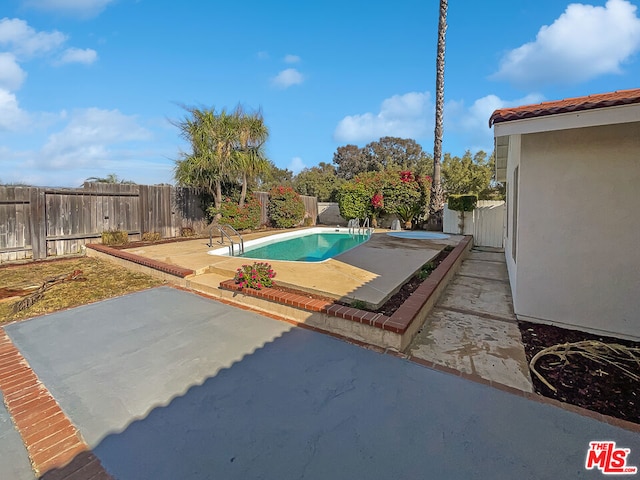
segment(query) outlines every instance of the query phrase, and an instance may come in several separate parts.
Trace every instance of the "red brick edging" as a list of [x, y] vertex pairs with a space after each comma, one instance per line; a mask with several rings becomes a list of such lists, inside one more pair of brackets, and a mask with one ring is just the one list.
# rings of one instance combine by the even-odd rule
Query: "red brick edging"
[[193, 270], [151, 259], [122, 250], [113, 248], [102, 244], [87, 244], [86, 247], [97, 251], [138, 264], [160, 271], [182, 278], [196, 274]]
[[25, 445], [35, 473], [43, 480], [70, 480], [75, 479], [112, 480], [102, 466], [100, 461], [90, 450], [77, 429], [62, 410], [47, 388], [43, 385], [22, 355], [15, 346], [4, 330], [0, 328], [0, 389], [3, 395], [5, 404]]
[[463, 255], [472, 240], [472, 236], [466, 236], [449, 254], [431, 274], [402, 305], [399, 309], [390, 316], [370, 312], [346, 306], [334, 304], [333, 302], [313, 299], [300, 294], [290, 293], [271, 288], [265, 288], [258, 290], [247, 288], [242, 288], [235, 284], [234, 280], [227, 280], [220, 283], [222, 289], [240, 292], [247, 295], [314, 312], [319, 312], [336, 317], [368, 325], [385, 330], [400, 334], [404, 334], [418, 314], [436, 291], [458, 259]]

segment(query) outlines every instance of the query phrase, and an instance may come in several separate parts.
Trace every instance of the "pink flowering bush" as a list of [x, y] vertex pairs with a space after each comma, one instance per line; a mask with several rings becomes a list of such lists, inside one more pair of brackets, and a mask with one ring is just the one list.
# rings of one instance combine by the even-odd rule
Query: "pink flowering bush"
[[264, 287], [267, 288], [273, 286], [273, 278], [277, 275], [267, 262], [254, 262], [253, 265], [244, 265], [237, 269], [234, 279], [235, 283], [241, 287], [239, 288], [252, 288], [258, 290]]

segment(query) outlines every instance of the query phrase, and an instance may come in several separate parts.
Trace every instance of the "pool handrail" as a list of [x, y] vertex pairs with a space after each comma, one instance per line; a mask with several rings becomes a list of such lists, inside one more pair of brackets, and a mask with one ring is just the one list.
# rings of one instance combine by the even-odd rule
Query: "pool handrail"
[[244, 242], [242, 237], [240, 233], [234, 228], [228, 224], [219, 224], [215, 223], [217, 224], [212, 224], [209, 230], [210, 238], [208, 246], [213, 248], [213, 229], [216, 228], [220, 232], [221, 240], [217, 243], [224, 245], [224, 238], [226, 237], [230, 243], [229, 248], [230, 256], [234, 256], [235, 252], [234, 244], [235, 244], [229, 233], [224, 230], [227, 228], [235, 235], [239, 238], [238, 249], [239, 254], [244, 254]]
[[367, 234], [371, 235], [373, 229], [369, 226], [369, 218], [366, 216], [361, 227], [359, 218], [355, 218], [348, 221], [348, 232], [351, 234], [356, 234], [356, 233], [360, 235]]

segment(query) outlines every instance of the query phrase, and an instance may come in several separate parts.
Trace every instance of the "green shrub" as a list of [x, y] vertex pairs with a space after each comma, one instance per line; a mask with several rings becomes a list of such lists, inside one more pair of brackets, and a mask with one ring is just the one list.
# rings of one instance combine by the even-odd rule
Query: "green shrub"
[[460, 195], [449, 195], [447, 203], [450, 210], [465, 212], [473, 211], [476, 207], [478, 198], [476, 194], [462, 194]]
[[429, 277], [432, 272], [436, 267], [434, 263], [433, 262], [429, 262], [422, 266], [420, 270], [416, 275], [420, 280], [423, 280]]
[[218, 221], [221, 224], [228, 224], [236, 230], [256, 229], [260, 224], [261, 212], [261, 205], [256, 196], [252, 195], [247, 197], [243, 208], [229, 198], [225, 198], [220, 208], [216, 209], [213, 205], [209, 207], [207, 212], [213, 219], [217, 214], [221, 215]]
[[273, 286], [273, 279], [276, 275], [276, 274], [268, 263], [262, 262], [254, 262], [254, 265], [244, 265], [237, 269], [234, 279], [235, 283], [242, 288], [251, 288], [256, 289], [267, 288]]
[[101, 240], [103, 245], [112, 246], [126, 245], [128, 242], [128, 234], [126, 231], [118, 230], [109, 230], [102, 232]]
[[291, 228], [297, 226], [302, 222], [305, 214], [305, 207], [300, 195], [295, 192], [292, 187], [277, 186], [270, 190], [269, 195], [268, 214], [271, 221], [272, 225], [278, 228]]
[[369, 308], [369, 304], [365, 301], [357, 299], [355, 299], [351, 302], [350, 306], [353, 308], [361, 310], [366, 310]]
[[413, 204], [402, 204], [397, 207], [395, 212], [399, 219], [403, 221], [406, 229], [411, 229], [414, 218], [418, 217], [422, 212], [422, 207], [418, 202]]
[[341, 186], [338, 196], [338, 201], [341, 217], [347, 220], [358, 218], [362, 219], [368, 217], [372, 211], [371, 206], [371, 200], [373, 193], [368, 186], [361, 182], [349, 181]]

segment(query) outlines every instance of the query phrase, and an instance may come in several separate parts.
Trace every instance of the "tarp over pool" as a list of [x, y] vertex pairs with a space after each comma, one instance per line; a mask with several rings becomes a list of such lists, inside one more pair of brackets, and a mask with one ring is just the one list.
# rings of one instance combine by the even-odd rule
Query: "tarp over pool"
[[387, 235], [398, 238], [415, 239], [433, 240], [440, 239], [446, 239], [450, 237], [449, 235], [435, 232], [421, 231], [400, 231], [398, 232], [393, 232], [387, 233]]

